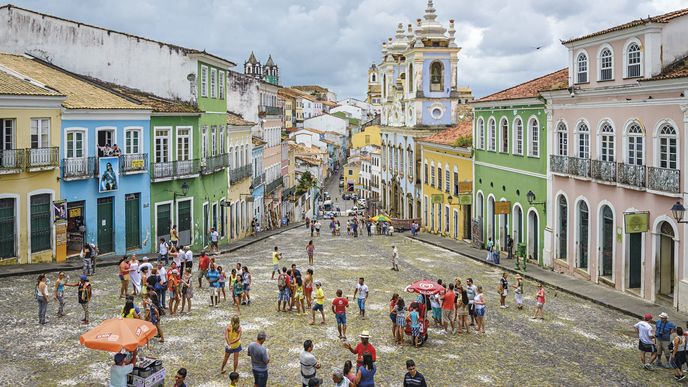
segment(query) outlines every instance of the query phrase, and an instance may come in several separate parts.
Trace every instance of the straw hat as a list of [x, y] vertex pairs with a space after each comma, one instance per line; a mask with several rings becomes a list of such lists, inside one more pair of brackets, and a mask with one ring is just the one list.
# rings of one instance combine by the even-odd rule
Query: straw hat
[[368, 330], [364, 330], [364, 332], [363, 330], [359, 336], [359, 338], [364, 338], [368, 339], [370, 338], [370, 334]]

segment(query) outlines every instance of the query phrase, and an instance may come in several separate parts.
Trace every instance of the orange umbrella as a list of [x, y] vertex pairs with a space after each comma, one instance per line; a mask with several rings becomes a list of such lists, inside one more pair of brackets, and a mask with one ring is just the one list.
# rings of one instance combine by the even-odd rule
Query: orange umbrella
[[80, 337], [80, 343], [88, 348], [113, 352], [119, 352], [123, 349], [131, 352], [144, 345], [153, 337], [157, 334], [157, 328], [149, 322], [144, 320], [118, 317], [106, 320]]

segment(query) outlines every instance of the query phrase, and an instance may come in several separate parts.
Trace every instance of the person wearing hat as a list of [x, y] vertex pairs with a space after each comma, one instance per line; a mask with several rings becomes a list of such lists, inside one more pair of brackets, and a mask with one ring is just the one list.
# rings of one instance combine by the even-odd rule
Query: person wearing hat
[[[676, 325], [668, 320], [668, 315], [664, 311], [658, 315], [659, 319], [656, 323], [657, 355], [656, 365], [659, 367], [669, 368], [671, 367], [669, 362], [671, 351], [669, 351], [669, 344], [671, 341], [671, 335], [676, 329]], [[664, 365], [662, 363], [662, 355], [663, 353], [666, 361]]]
[[517, 283], [511, 286], [514, 290], [514, 298], [518, 309], [522, 309], [523, 307], [523, 279], [521, 275], [517, 274], [515, 277]]
[[370, 354], [372, 357], [372, 361], [375, 362], [376, 360], [376, 350], [374, 346], [369, 342], [370, 334], [368, 330], [363, 330], [359, 336], [361, 342], [354, 347], [348, 342], [344, 344], [345, 348], [346, 348], [352, 353], [357, 355], [357, 368], [362, 366], [363, 362], [363, 358], [364, 354]]
[[[657, 352], [655, 342], [655, 336], [653, 333], [652, 327], [649, 322], [652, 321], [653, 317], [650, 313], [644, 315], [643, 321], [640, 321], [634, 325], [635, 330], [639, 338], [638, 348], [641, 353], [641, 360], [644, 365], [644, 368], [650, 370], [652, 369], [651, 363], [653, 363], [657, 357]], [[646, 361], [646, 354], [651, 353], [649, 362]]]
[[76, 283], [65, 284], [65, 286], [78, 287], [78, 301], [81, 305], [84, 311], [84, 318], [81, 320], [82, 324], [89, 324], [89, 303], [91, 299], [92, 295], [92, 288], [87, 276], [82, 274], [80, 277], [80, 281]]
[[136, 362], [136, 349], [132, 354], [131, 360], [127, 360], [127, 355], [123, 353], [118, 353], [114, 355], [114, 363], [111, 367], [110, 372], [110, 380], [109, 387], [127, 387], [127, 375], [133, 372], [134, 366]]
[[310, 325], [315, 325], [315, 315], [316, 311], [320, 311], [322, 318], [321, 324], [325, 324], [324, 305], [325, 299], [324, 292], [321, 285], [321, 281], [317, 280], [314, 282], [316, 287], [315, 296], [315, 301], [312, 308], [312, 319]]

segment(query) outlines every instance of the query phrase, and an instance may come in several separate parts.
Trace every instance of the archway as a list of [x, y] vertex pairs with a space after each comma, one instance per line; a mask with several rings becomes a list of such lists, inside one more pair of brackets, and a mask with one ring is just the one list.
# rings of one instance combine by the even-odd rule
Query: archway
[[[523, 216], [521, 207], [517, 205], [514, 207], [513, 214], [513, 235], [512, 237], [515, 245], [518, 245], [519, 243], [523, 243]], [[515, 248], [518, 246], [513, 246]]]
[[605, 205], [601, 208], [600, 217], [601, 220], [600, 225], [600, 231], [601, 239], [600, 237], [601, 259], [601, 270], [600, 274], [604, 277], [611, 277], [613, 273], [613, 254], [614, 232], [614, 216], [613, 212], [609, 206]]
[[589, 212], [588, 207], [585, 201], [582, 200], [578, 202], [578, 223], [577, 236], [578, 258], [577, 267], [584, 270], [588, 270], [589, 238], [588, 239], [589, 232]]
[[539, 260], [539, 225], [537, 213], [532, 209], [528, 214], [528, 258], [537, 261]]
[[674, 243], [675, 233], [671, 224], [663, 220], [658, 226], [658, 230], [659, 246], [655, 268], [655, 281], [656, 295], [664, 297], [673, 298], [674, 294], [675, 268], [675, 256]]
[[494, 197], [489, 196], [488, 200], [486, 221], [487, 219], [487, 234], [488, 240], [490, 237], [494, 243], [495, 239], [495, 202]]
[[558, 243], [557, 250], [557, 258], [565, 261], [567, 260], [568, 224], [568, 206], [566, 198], [564, 195], [560, 195], [558, 200], [557, 223], [557, 228], [556, 230]]

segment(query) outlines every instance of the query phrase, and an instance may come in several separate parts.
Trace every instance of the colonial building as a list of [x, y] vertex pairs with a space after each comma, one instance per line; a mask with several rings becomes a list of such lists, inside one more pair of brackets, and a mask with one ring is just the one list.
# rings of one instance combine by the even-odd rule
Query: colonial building
[[382, 109], [381, 108], [381, 88], [380, 81], [378, 77], [378, 70], [377, 65], [373, 63], [368, 70], [368, 78], [367, 97], [366, 102], [372, 106], [376, 114], [380, 114]]

